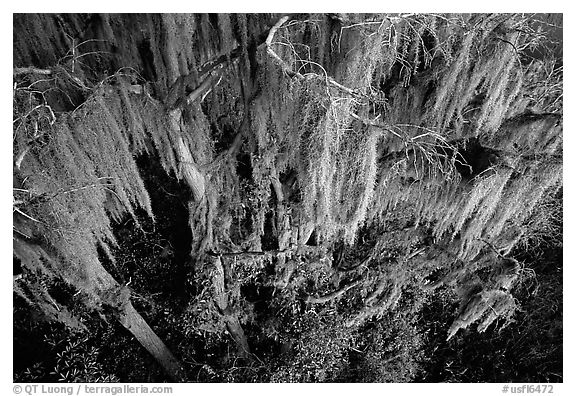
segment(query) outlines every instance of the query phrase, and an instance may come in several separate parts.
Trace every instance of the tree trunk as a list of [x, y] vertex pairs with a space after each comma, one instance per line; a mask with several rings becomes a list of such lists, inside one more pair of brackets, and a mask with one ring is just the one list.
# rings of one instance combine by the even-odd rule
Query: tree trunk
[[[41, 245], [30, 243], [19, 238], [14, 238], [14, 255], [20, 259], [23, 267], [33, 273], [49, 274], [51, 269], [72, 284], [78, 289], [86, 293], [102, 304], [112, 308], [113, 314], [125, 328], [129, 330], [136, 338], [155, 358], [175, 381], [184, 381], [184, 375], [182, 367], [165, 345], [136, 310], [129, 300], [130, 293], [128, 289], [118, 283], [102, 265], [99, 261], [87, 261], [84, 271], [75, 271], [73, 267], [59, 265], [62, 261], [56, 260]], [[48, 291], [44, 292], [45, 298], [50, 298]], [[62, 313], [55, 319], [62, 320]], [[63, 321], [66, 325], [70, 325], [70, 321]], [[58, 272], [63, 269], [69, 272]], [[44, 307], [49, 306], [43, 303]]]
[[203, 199], [206, 189], [204, 175], [199, 171], [190, 151], [187, 145], [181, 136], [182, 109], [176, 109], [171, 111], [169, 115], [170, 127], [179, 137], [175, 146], [178, 157], [179, 165], [181, 174], [192, 192], [194, 201], [198, 202]]
[[229, 313], [229, 314], [225, 314], [223, 318], [226, 324], [226, 327], [232, 338], [237, 345], [240, 355], [246, 357], [250, 358], [250, 350], [247, 338], [236, 313]]
[[174, 381], [179, 382], [185, 381], [185, 376], [184, 371], [179, 361], [174, 357], [170, 351], [154, 331], [136, 310], [129, 301], [122, 311], [118, 313], [118, 320], [125, 328], [133, 334], [140, 343], [160, 364], [164, 368], [166, 372]]
[[241, 356], [249, 357], [250, 353], [250, 349], [247, 339], [237, 315], [231, 308], [228, 303], [228, 298], [225, 289], [225, 281], [224, 268], [220, 256], [212, 260], [216, 270], [214, 275], [213, 282], [215, 303], [222, 316], [228, 331], [238, 347], [238, 351]]

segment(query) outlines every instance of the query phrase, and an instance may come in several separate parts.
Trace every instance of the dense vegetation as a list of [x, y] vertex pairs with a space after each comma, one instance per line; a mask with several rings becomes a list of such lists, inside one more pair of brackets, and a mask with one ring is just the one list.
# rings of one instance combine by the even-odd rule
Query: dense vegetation
[[562, 381], [562, 21], [559, 15], [492, 14], [438, 15], [295, 14], [290, 16], [262, 14], [142, 15], [14, 14], [13, 208], [15, 352], [15, 379], [21, 381], [506, 381]]

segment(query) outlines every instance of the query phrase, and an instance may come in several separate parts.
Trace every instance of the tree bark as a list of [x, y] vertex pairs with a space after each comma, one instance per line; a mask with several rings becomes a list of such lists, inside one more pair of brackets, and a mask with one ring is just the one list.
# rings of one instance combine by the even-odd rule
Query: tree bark
[[[179, 135], [176, 147], [181, 174], [192, 191], [194, 202], [200, 202], [204, 197], [206, 189], [204, 175], [199, 171], [197, 166], [188, 147], [181, 136]], [[181, 135], [181, 129], [182, 109], [175, 109], [169, 113], [170, 126], [176, 134]]]
[[181, 382], [185, 381], [185, 376], [184, 371], [181, 365], [162, 341], [144, 319], [136, 310], [129, 301], [122, 311], [118, 313], [118, 321], [131, 333], [132, 333], [139, 342], [158, 362], [172, 379], [177, 382]]
[[315, 304], [319, 304], [328, 302], [344, 294], [349, 290], [355, 287], [361, 283], [361, 280], [357, 280], [334, 292], [328, 294], [324, 296], [318, 297], [308, 296], [306, 300], [307, 303]]
[[[149, 351], [165, 370], [170, 377], [176, 381], [183, 381], [185, 377], [181, 365], [133, 306], [129, 300], [129, 292], [127, 288], [119, 284], [102, 265], [99, 261], [89, 261], [85, 263], [86, 267], [81, 269], [61, 265], [61, 261], [57, 260], [40, 245], [35, 243], [30, 243], [19, 238], [14, 238], [14, 255], [20, 259], [23, 267], [32, 272], [47, 273], [53, 272], [69, 281], [78, 289], [88, 294], [102, 305], [112, 309], [112, 316], [134, 335], [144, 348]], [[60, 320], [67, 317], [59, 315], [55, 319]], [[70, 325], [70, 321], [64, 319], [63, 323]], [[44, 295], [49, 297], [47, 290]]]
[[228, 303], [228, 298], [225, 291], [225, 280], [224, 268], [220, 256], [212, 260], [216, 271], [213, 279], [214, 295], [216, 306], [220, 312], [225, 323], [228, 331], [235, 342], [237, 344], [240, 355], [247, 357], [250, 355], [250, 350], [246, 335], [237, 316], [230, 307]]

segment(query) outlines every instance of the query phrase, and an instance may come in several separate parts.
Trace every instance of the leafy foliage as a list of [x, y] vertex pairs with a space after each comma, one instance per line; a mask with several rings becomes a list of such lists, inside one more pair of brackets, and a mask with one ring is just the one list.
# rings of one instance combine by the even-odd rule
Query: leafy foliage
[[44, 340], [54, 351], [56, 359], [53, 369], [47, 374], [41, 363], [34, 364], [34, 366], [26, 369], [23, 373], [16, 377], [16, 382], [50, 382], [54, 381], [63, 382], [119, 382], [118, 378], [114, 375], [107, 372], [98, 359], [98, 348], [87, 344], [88, 339], [78, 336], [67, 339], [58, 339], [59, 335], [55, 333], [49, 336]]

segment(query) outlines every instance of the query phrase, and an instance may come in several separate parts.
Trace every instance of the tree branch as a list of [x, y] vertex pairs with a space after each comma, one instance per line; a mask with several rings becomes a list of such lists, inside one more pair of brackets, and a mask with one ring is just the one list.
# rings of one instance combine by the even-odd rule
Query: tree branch
[[388, 283], [387, 279], [382, 279], [375, 290], [371, 293], [367, 297], [364, 302], [365, 306], [372, 306], [374, 302], [385, 290], [388, 285]]
[[[270, 30], [265, 43], [267, 52], [289, 77], [301, 79], [306, 79], [306, 77], [300, 73], [293, 71], [287, 63], [272, 49], [273, 39], [278, 29], [286, 22], [290, 19], [290, 16], [285, 16], [278, 21]], [[325, 76], [321, 76], [310, 72], [307, 76], [324, 80], [328, 86], [330, 85], [353, 96], [366, 96], [355, 90], [342, 85], [327, 75]]]
[[26, 146], [24, 150], [18, 155], [15, 161], [15, 166], [19, 171], [23, 160], [25, 156], [28, 152], [30, 150], [30, 146]]
[[189, 94], [184, 98], [178, 98], [171, 110], [177, 109], [181, 107], [185, 104], [189, 105], [194, 102], [199, 98], [206, 92], [218, 84], [213, 83], [221, 77], [221, 74], [218, 72], [214, 72], [204, 79], [205, 80]]
[[53, 71], [49, 69], [42, 69], [30, 66], [31, 67], [15, 67], [13, 70], [13, 75], [15, 76], [25, 74], [33, 74], [50, 75], [54, 72]]
[[290, 16], [285, 16], [278, 21], [270, 30], [265, 43], [267, 52], [272, 58], [282, 69], [287, 75], [291, 77], [295, 77], [299, 79], [304, 79], [305, 77], [301, 74], [292, 70], [286, 63], [272, 48], [272, 42], [277, 31], [282, 25], [290, 19]]
[[250, 349], [247, 338], [244, 332], [237, 315], [229, 304], [228, 297], [225, 285], [225, 277], [224, 268], [219, 257], [212, 261], [214, 262], [215, 270], [213, 280], [214, 300], [215, 304], [225, 323], [228, 331], [238, 347], [239, 351], [242, 355], [251, 356]]
[[362, 282], [359, 280], [357, 280], [336, 291], [320, 297], [315, 297], [309, 296], [306, 300], [307, 303], [316, 304], [324, 303], [332, 300], [344, 294], [344, 293], [360, 284]]

